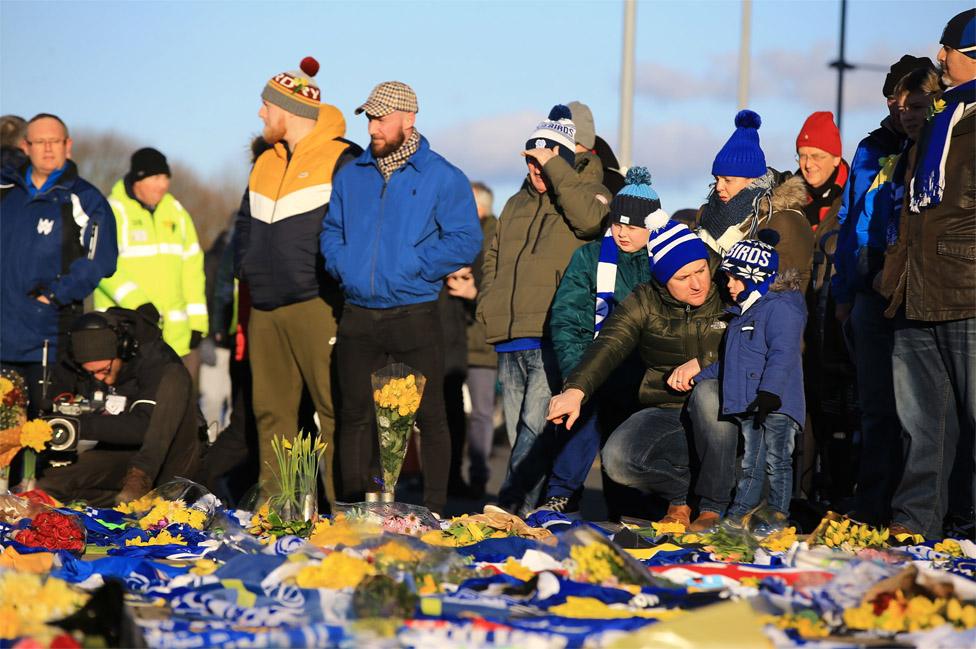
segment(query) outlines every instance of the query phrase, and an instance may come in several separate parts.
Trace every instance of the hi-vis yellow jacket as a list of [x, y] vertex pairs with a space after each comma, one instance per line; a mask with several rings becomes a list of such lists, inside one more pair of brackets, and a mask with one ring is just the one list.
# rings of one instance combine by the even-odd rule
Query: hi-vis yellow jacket
[[116, 274], [101, 281], [94, 295], [95, 308], [101, 311], [115, 305], [132, 309], [151, 301], [163, 317], [163, 340], [181, 356], [188, 353], [192, 330], [208, 334], [208, 317], [205, 293], [204, 259], [190, 215], [172, 195], [167, 193], [152, 213], [127, 194], [123, 180], [118, 180], [108, 198], [116, 219], [119, 253]]

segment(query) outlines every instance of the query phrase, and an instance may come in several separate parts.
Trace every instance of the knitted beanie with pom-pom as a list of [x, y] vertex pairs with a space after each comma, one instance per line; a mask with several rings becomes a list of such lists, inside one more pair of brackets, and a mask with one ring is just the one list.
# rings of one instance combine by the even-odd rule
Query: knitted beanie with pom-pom
[[300, 64], [300, 70], [287, 71], [275, 75], [267, 83], [261, 95], [262, 99], [276, 105], [289, 112], [301, 117], [318, 120], [321, 95], [319, 88], [313, 79], [319, 70], [319, 63], [311, 56], [304, 58]]
[[761, 124], [761, 119], [758, 114], [750, 110], [742, 110], [736, 116], [734, 121], [736, 129], [719, 152], [714, 160], [711, 172], [713, 176], [724, 176], [750, 178], [757, 178], [762, 176], [767, 172], [766, 159], [760, 145], [758, 130]]

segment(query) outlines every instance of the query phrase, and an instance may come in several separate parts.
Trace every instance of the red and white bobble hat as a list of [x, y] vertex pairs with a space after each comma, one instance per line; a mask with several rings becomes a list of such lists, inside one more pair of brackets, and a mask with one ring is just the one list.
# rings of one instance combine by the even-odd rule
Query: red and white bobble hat
[[318, 119], [321, 94], [320, 89], [312, 78], [319, 72], [319, 64], [315, 58], [310, 56], [304, 58], [300, 64], [300, 70], [286, 71], [273, 76], [267, 83], [261, 95], [262, 99], [274, 104], [293, 114], [314, 120]]

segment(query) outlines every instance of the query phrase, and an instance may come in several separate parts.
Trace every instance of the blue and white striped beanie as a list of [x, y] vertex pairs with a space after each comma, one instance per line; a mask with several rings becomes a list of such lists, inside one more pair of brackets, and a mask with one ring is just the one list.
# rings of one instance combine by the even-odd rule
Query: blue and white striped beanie
[[660, 284], [666, 285], [676, 272], [689, 263], [702, 259], [707, 260], [709, 256], [704, 242], [685, 225], [671, 219], [661, 210], [648, 216], [645, 224], [651, 231], [647, 246], [651, 267], [651, 273]]

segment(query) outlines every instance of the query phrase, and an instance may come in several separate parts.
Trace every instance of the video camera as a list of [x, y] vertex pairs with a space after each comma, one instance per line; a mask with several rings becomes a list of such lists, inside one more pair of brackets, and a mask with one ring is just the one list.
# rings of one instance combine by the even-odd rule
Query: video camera
[[47, 421], [52, 428], [52, 437], [47, 447], [50, 451], [58, 453], [71, 453], [76, 451], [81, 432], [81, 415], [101, 413], [105, 408], [105, 393], [101, 390], [95, 390], [90, 399], [79, 395], [75, 395], [68, 398], [55, 400], [51, 407], [51, 413], [41, 415], [41, 419]]

